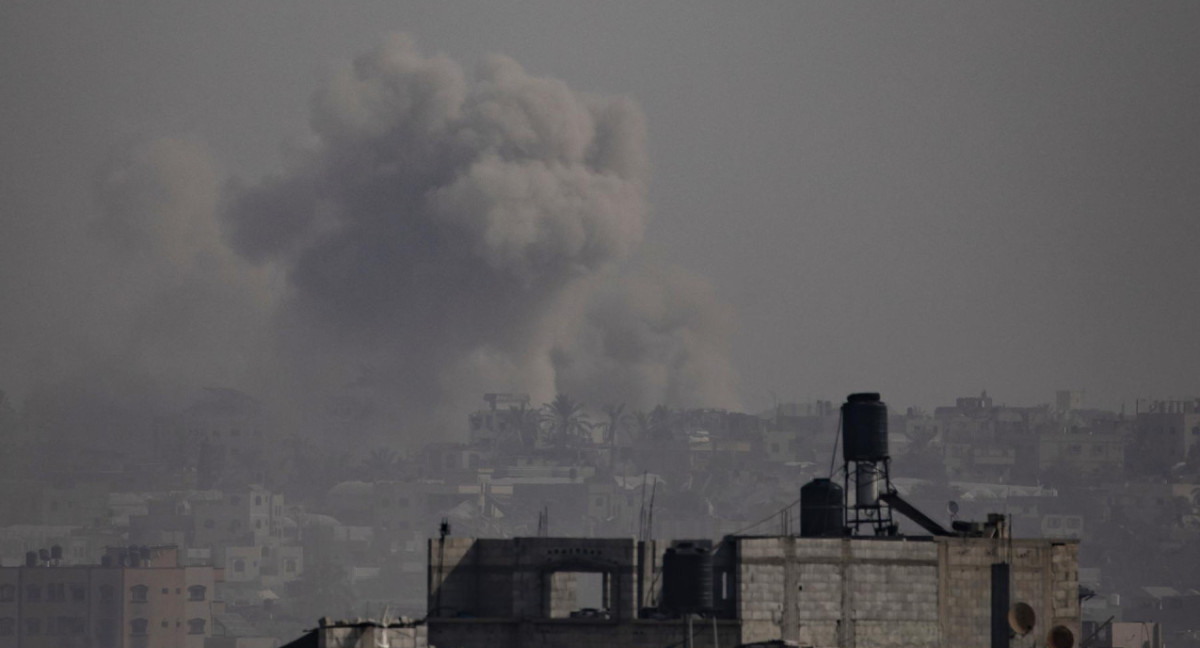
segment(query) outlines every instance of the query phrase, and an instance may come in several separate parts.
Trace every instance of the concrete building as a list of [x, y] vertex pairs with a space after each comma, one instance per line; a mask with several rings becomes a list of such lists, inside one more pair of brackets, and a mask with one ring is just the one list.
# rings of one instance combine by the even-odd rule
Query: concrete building
[[1138, 402], [1135, 423], [1135, 436], [1131, 454], [1137, 457], [1142, 472], [1159, 473], [1188, 458], [1193, 448], [1200, 443], [1200, 399], [1187, 401], [1162, 401]]
[[211, 594], [218, 575], [211, 567], [180, 567], [175, 547], [136, 548], [111, 550], [102, 565], [60, 566], [45, 562], [19, 567], [0, 568], [0, 648], [202, 648], [211, 626]]
[[223, 493], [217, 492], [212, 499], [198, 499], [191, 503], [192, 515], [191, 546], [211, 548], [218, 562], [223, 561], [225, 548], [232, 546], [275, 546], [283, 542], [283, 496], [255, 485]]
[[[727, 537], [712, 550], [712, 610], [693, 624], [694, 646], [712, 646], [714, 637], [722, 646], [781, 639], [813, 647], [990, 646], [997, 612], [993, 608], [997, 564], [1003, 564], [1011, 602], [1027, 602], [1037, 614], [1036, 634], [1061, 624], [1080, 637], [1077, 541], [949, 537], [823, 538], [819, 537]], [[627, 539], [552, 538], [481, 539], [448, 537], [429, 541], [429, 644], [437, 646], [659, 646], [681, 643], [687, 622], [663, 608], [665, 542]], [[1007, 616], [1008, 602], [998, 614]]]

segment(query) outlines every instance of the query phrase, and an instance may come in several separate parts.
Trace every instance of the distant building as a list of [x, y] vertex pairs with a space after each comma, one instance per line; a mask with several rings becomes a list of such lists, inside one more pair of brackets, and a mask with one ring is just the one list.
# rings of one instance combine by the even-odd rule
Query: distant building
[[211, 631], [212, 597], [219, 574], [211, 567], [181, 567], [175, 547], [134, 547], [110, 549], [101, 565], [62, 566], [50, 561], [35, 560], [32, 565], [0, 568], [0, 648], [202, 648]]
[[1064, 413], [1082, 409], [1084, 394], [1082, 391], [1074, 390], [1059, 390], [1055, 392], [1055, 405], [1057, 410]]
[[1135, 434], [1131, 455], [1136, 456], [1142, 472], [1161, 473], [1177, 463], [1185, 461], [1200, 442], [1200, 399], [1183, 401], [1141, 401], [1137, 404]]

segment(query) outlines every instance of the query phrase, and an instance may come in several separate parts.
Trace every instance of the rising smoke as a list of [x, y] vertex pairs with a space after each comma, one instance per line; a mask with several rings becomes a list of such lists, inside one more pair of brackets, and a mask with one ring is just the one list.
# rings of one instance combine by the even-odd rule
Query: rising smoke
[[92, 304], [82, 321], [90, 332], [103, 331], [102, 359], [124, 363], [164, 384], [192, 387], [214, 384], [234, 386], [313, 414], [347, 396], [372, 402], [374, 431], [426, 439], [435, 429], [455, 430], [484, 391], [526, 391], [541, 403], [560, 390], [591, 403], [625, 402], [629, 406], [736, 406], [735, 382], [728, 358], [730, 315], [703, 281], [635, 258], [648, 218], [645, 120], [632, 100], [576, 93], [559, 81], [530, 75], [510, 58], [489, 56], [470, 82], [459, 64], [442, 56], [423, 56], [409, 37], [394, 35], [334, 73], [311, 100], [311, 138], [287, 156], [280, 173], [251, 182], [231, 180], [222, 187], [204, 150], [186, 141], [158, 141], [132, 150], [103, 173], [99, 194], [104, 214], [92, 224], [99, 272], [80, 273], [77, 280], [103, 282], [91, 291], [116, 298]]

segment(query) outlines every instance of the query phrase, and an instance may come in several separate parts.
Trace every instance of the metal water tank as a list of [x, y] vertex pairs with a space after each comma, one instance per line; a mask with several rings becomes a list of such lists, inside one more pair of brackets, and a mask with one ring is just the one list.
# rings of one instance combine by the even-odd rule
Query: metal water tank
[[816, 478], [801, 488], [801, 505], [800, 536], [805, 537], [839, 537], [843, 535], [844, 521], [844, 492], [842, 487], [827, 478]]
[[850, 395], [842, 406], [843, 458], [847, 461], [878, 461], [888, 457], [887, 421], [888, 412], [886, 404], [881, 401], [879, 393], [858, 393]]
[[713, 609], [713, 559], [711, 547], [706, 543], [690, 541], [676, 541], [663, 555], [663, 575], [662, 608], [675, 612], [684, 613], [709, 611]]
[[884, 475], [875, 463], [859, 463], [856, 467], [855, 481], [856, 491], [855, 505], [859, 507], [872, 507], [878, 504]]

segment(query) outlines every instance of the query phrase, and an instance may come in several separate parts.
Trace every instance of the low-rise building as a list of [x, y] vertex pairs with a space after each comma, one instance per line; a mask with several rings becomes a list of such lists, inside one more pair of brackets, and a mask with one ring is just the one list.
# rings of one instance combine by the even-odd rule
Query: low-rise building
[[211, 594], [219, 574], [211, 567], [181, 567], [175, 547], [132, 547], [111, 549], [100, 565], [67, 566], [33, 559], [25, 566], [0, 568], [0, 648], [202, 648], [211, 626]]
[[[815, 647], [924, 645], [969, 646], [989, 645], [999, 623], [1007, 642], [1009, 603], [1026, 602], [1038, 616], [1034, 631], [1041, 635], [1059, 625], [1080, 637], [1077, 543], [1073, 541], [955, 537], [826, 538], [781, 536], [777, 537], [727, 537], [688, 571], [664, 570], [667, 543], [629, 539], [547, 538], [484, 539], [450, 538], [429, 540], [428, 643], [439, 646], [659, 646], [681, 644], [689, 623], [670, 603], [668, 591], [695, 593], [697, 587], [708, 587], [706, 617], [691, 639], [697, 647], [781, 640]], [[1005, 599], [992, 598], [1000, 590]]]

